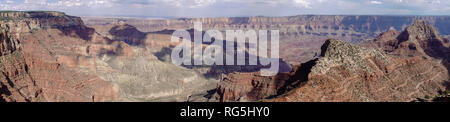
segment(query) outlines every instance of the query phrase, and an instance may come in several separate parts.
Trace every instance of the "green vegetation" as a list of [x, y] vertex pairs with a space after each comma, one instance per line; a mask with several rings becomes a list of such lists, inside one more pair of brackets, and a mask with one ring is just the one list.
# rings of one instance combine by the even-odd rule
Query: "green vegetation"
[[448, 90], [444, 90], [442, 93], [443, 96], [450, 96], [450, 91]]

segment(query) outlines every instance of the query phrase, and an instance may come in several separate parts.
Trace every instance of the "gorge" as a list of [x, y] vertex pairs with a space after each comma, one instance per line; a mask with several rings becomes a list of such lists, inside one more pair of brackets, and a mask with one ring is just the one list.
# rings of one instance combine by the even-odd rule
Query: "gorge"
[[[406, 102], [438, 96], [449, 88], [449, 58], [450, 51], [448, 38], [450, 34], [450, 16], [362, 16], [306, 15], [283, 17], [242, 17], [157, 19], [92, 17], [74, 17], [61, 12], [45, 11], [1, 11], [0, 16], [0, 98], [0, 102], [100, 102], [115, 101], [140, 102], [144, 101], [159, 102], [243, 102], [251, 101], [282, 102]], [[170, 57], [172, 51], [179, 43], [171, 42], [172, 34], [175, 30], [184, 29], [190, 33], [194, 31], [193, 22], [203, 22], [203, 30], [215, 29], [223, 32], [227, 30], [280, 30], [280, 72], [274, 76], [261, 76], [258, 71], [262, 66], [177, 66], [172, 63]], [[202, 43], [206, 47], [210, 43]]]

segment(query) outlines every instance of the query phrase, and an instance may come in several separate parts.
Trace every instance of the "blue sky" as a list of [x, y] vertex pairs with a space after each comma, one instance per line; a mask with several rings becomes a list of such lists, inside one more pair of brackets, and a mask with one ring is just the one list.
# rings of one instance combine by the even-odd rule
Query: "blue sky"
[[285, 16], [305, 14], [346, 15], [450, 15], [450, 0], [0, 0], [0, 10], [43, 10], [62, 11], [72, 15], [83, 16], [123, 16], [164, 17], [194, 17], [247, 16]]

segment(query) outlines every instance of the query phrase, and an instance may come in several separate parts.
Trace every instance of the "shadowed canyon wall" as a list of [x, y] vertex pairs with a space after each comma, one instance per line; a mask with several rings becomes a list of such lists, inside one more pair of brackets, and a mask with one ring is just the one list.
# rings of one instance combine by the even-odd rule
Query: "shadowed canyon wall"
[[[257, 30], [280, 30], [280, 43], [281, 53], [281, 57], [288, 63], [295, 65], [305, 62], [317, 56], [320, 51], [320, 47], [326, 40], [331, 38], [353, 43], [359, 43], [368, 41], [374, 38], [383, 32], [390, 30], [402, 30], [413, 23], [416, 20], [424, 20], [437, 28], [441, 35], [450, 35], [450, 16], [351, 16], [329, 15], [301, 15], [297, 16], [277, 17], [249, 17], [195, 18], [167, 19], [150, 19], [128, 18], [114, 18], [92, 17], [82, 17], [88, 26], [101, 25], [113, 25], [121, 23], [126, 23], [135, 27], [139, 30], [145, 32], [171, 32], [167, 30], [185, 29], [189, 29], [193, 28], [194, 22], [203, 22], [203, 30], [215, 29], [220, 31], [231, 30], [246, 30], [250, 29]], [[169, 35], [172, 33], [166, 33]]]

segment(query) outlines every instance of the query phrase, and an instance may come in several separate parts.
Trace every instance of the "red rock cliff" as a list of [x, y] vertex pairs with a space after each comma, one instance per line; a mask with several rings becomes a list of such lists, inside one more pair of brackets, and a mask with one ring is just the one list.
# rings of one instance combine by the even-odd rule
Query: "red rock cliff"
[[[219, 85], [217, 90], [216, 97], [217, 101], [239, 101], [239, 98], [245, 98], [250, 101], [257, 101], [261, 100], [271, 102], [297, 102], [301, 101], [312, 102], [328, 102], [332, 101], [339, 102], [348, 101], [346, 102], [395, 101], [413, 101], [426, 96], [432, 96], [437, 95], [439, 91], [445, 90], [445, 82], [449, 80], [448, 65], [448, 42], [440, 38], [436, 30], [422, 21], [418, 21], [401, 33], [393, 31], [384, 33], [373, 42], [378, 46], [367, 48], [350, 44], [345, 42], [331, 39], [326, 41], [322, 48], [321, 57], [316, 60], [311, 61], [308, 65], [302, 65], [306, 68], [298, 68], [288, 74], [280, 74], [272, 78], [266, 78], [262, 81], [260, 76], [236, 75], [234, 74], [226, 77]], [[251, 89], [265, 89], [261, 91], [273, 91], [271, 92], [255, 92]], [[255, 87], [254, 83], [258, 83], [263, 82], [262, 87]], [[277, 85], [283, 87], [272, 87]], [[383, 49], [388, 52], [381, 51]]]

